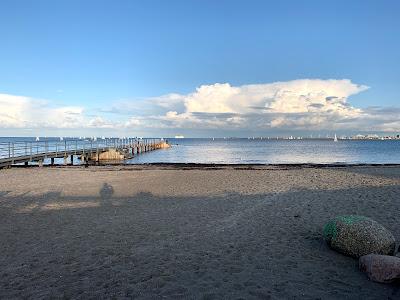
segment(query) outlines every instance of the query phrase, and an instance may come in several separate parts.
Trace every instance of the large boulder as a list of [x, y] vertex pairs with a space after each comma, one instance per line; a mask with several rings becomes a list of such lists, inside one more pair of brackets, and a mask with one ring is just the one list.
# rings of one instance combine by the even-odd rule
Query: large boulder
[[395, 246], [395, 239], [391, 232], [389, 231], [377, 222], [367, 217], [355, 215], [348, 215], [346, 216], [339, 216], [327, 223], [324, 228], [323, 232], [324, 238], [331, 248], [346, 255], [358, 258], [365, 255], [373, 253], [375, 254], [392, 255], [394, 254]]
[[359, 266], [360, 270], [366, 273], [370, 280], [383, 283], [389, 283], [400, 279], [400, 258], [395, 256], [379, 255], [374, 254], [370, 254], [365, 256], [360, 257], [359, 262]]

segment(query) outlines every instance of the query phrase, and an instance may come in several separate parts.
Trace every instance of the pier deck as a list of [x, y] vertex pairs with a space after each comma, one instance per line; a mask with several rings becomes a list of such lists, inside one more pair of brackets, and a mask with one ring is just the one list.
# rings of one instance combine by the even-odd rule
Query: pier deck
[[4, 143], [0, 143], [0, 168], [7, 167], [18, 164], [28, 164], [31, 162], [38, 162], [41, 166], [46, 159], [50, 159], [50, 164], [54, 164], [54, 158], [64, 158], [64, 164], [66, 164], [69, 157], [72, 165], [74, 156], [80, 157], [80, 159], [86, 163], [95, 163], [107, 157], [101, 154], [111, 151], [117, 152], [122, 159], [130, 158], [141, 153], [160, 149], [166, 147], [167, 143], [161, 139], [119, 139], [113, 138], [111, 139], [89, 140], [69, 140], [59, 141], [55, 140], [49, 141], [39, 141], [29, 142], [21, 141]]

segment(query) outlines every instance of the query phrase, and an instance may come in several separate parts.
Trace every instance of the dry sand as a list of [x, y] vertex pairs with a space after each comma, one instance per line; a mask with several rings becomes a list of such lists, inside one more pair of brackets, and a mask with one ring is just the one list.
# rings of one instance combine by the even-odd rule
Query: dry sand
[[331, 251], [321, 238], [322, 227], [327, 220], [339, 214], [360, 214], [373, 218], [389, 229], [400, 241], [400, 167], [293, 168], [261, 167], [256, 170], [228, 167], [221, 168], [125, 167], [111, 167], [33, 168], [0, 170], [0, 298], [70, 298], [207, 299], [400, 299], [399, 285], [371, 283], [358, 269], [356, 260]]

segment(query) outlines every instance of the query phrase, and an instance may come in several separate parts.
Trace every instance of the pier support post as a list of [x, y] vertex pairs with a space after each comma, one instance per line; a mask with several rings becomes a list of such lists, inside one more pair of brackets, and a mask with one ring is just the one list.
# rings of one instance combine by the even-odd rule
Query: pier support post
[[29, 163], [27, 161], [23, 164], [26, 166], [28, 166]]
[[39, 159], [38, 164], [40, 168], [43, 167], [43, 160], [40, 160]]
[[74, 156], [72, 154], [71, 157], [71, 165], [73, 165]]
[[64, 156], [64, 165], [67, 165], [68, 161], [68, 157], [66, 156]]
[[54, 165], [54, 158], [51, 158], [51, 165]]

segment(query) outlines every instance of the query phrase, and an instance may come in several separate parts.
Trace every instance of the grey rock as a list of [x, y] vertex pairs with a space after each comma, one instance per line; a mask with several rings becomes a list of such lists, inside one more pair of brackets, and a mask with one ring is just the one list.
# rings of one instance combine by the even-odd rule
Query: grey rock
[[390, 283], [396, 280], [400, 280], [400, 258], [395, 256], [370, 254], [365, 256], [360, 257], [359, 262], [359, 266], [360, 270], [366, 273], [369, 279], [377, 282], [384, 283]]
[[393, 255], [395, 250], [395, 239], [391, 232], [377, 222], [367, 217], [355, 215], [349, 215], [345, 216], [339, 216], [327, 223], [324, 227], [323, 235], [329, 246], [333, 249], [343, 254], [357, 258], [369, 254], [374, 254]]

